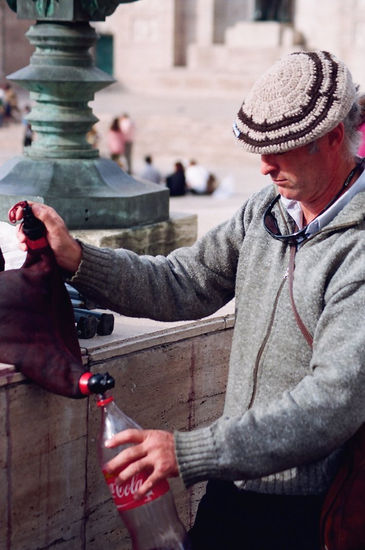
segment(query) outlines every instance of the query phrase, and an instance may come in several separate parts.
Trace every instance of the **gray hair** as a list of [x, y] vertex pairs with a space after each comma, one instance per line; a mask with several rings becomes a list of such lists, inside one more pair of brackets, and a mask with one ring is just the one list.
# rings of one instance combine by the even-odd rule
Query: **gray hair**
[[[361, 108], [357, 100], [353, 104], [350, 110], [346, 116], [343, 120], [345, 136], [345, 144], [347, 151], [350, 156], [356, 156], [359, 147], [361, 142], [362, 136], [358, 129], [361, 122]], [[315, 140], [307, 145], [309, 154], [314, 154], [319, 151], [318, 147], [317, 140]]]
[[356, 156], [359, 147], [361, 142], [362, 136], [358, 129], [361, 122], [361, 109], [357, 100], [353, 104], [350, 110], [343, 121], [345, 133], [345, 140], [349, 154], [352, 156]]

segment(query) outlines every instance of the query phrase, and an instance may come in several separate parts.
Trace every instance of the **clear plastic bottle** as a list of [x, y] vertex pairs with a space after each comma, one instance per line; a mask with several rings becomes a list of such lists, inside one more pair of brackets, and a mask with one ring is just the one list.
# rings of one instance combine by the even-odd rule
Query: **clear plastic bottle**
[[106, 397], [99, 395], [97, 404], [101, 408], [102, 414], [101, 427], [98, 444], [99, 462], [119, 513], [131, 537], [133, 550], [190, 550], [190, 546], [187, 533], [177, 514], [174, 500], [167, 481], [163, 481], [153, 488], [143, 499], [135, 500], [134, 495], [138, 488], [143, 482], [146, 477], [143, 473], [135, 476], [125, 484], [119, 487], [115, 484], [115, 478], [104, 470], [104, 466], [107, 462], [122, 450], [126, 446], [121, 446], [111, 449], [105, 447], [105, 442], [117, 433], [129, 428], [141, 429], [142, 428], [121, 411], [114, 401], [113, 397]]

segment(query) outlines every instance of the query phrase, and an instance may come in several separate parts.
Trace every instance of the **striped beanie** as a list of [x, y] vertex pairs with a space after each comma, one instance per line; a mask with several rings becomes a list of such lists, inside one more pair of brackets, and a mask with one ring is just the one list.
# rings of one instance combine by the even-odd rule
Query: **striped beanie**
[[330, 53], [323, 51], [306, 52], [302, 51], [289, 54], [277, 62], [259, 78], [252, 88], [239, 111], [233, 127], [234, 134], [245, 150], [253, 153], [266, 154], [284, 152], [305, 145], [326, 134], [345, 118], [357, 98], [357, 88], [352, 80], [351, 74], [345, 64]]

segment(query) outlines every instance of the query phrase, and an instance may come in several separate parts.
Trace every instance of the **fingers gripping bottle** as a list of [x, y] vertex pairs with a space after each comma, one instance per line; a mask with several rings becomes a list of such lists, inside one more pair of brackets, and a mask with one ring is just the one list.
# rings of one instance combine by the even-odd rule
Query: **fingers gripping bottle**
[[105, 447], [105, 442], [114, 435], [128, 428], [140, 429], [142, 428], [121, 411], [116, 404], [113, 398], [99, 395], [97, 405], [102, 410], [101, 428], [99, 436], [99, 460], [103, 473], [112, 495], [115, 504], [121, 517], [131, 536], [133, 550], [190, 550], [190, 546], [185, 528], [178, 517], [173, 497], [167, 481], [163, 481], [155, 486], [144, 498], [137, 500], [133, 496], [146, 478], [143, 472], [133, 477], [120, 487], [115, 482], [115, 477], [105, 471], [104, 465], [122, 450], [125, 446], [109, 449]]

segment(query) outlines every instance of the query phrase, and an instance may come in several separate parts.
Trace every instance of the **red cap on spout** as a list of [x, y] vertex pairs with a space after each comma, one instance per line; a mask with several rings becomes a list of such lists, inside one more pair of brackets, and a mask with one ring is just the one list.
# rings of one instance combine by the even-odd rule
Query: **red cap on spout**
[[109, 373], [100, 374], [100, 373], [93, 374], [90, 372], [85, 372], [80, 378], [78, 383], [80, 391], [83, 395], [100, 394], [104, 394], [108, 390], [112, 389], [115, 384], [113, 377], [109, 375]]
[[79, 382], [79, 386], [80, 392], [84, 395], [90, 395], [91, 393], [88, 385], [89, 379], [94, 375], [90, 372], [86, 372], [80, 377]]

